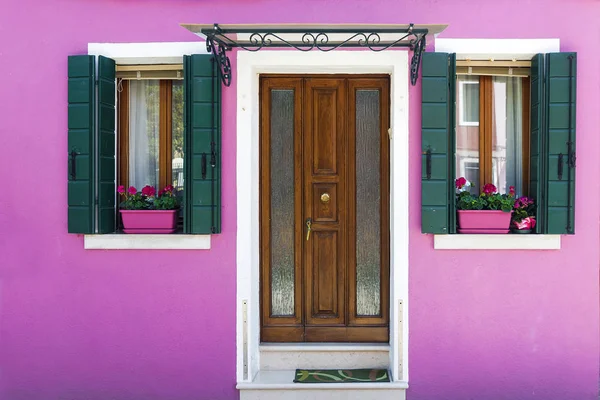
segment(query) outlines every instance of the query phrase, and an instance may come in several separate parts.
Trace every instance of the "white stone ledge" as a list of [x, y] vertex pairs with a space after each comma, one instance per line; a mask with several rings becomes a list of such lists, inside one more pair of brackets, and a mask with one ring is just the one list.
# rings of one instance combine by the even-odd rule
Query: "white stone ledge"
[[84, 249], [91, 249], [115, 250], [130, 249], [159, 250], [167, 249], [180, 250], [187, 249], [196, 250], [211, 249], [211, 235], [164, 234], [99, 234], [97, 235], [84, 235]]
[[434, 235], [434, 249], [439, 250], [559, 250], [561, 247], [561, 235], [517, 234], [480, 234], [476, 235], [464, 234], [451, 234], [449, 235]]

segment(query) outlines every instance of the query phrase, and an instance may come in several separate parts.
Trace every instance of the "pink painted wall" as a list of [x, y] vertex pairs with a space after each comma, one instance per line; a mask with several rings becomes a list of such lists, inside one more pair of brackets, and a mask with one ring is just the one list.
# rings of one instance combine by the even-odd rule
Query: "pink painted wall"
[[596, 0], [518, 0], [468, 2], [464, 0], [297, 1], [105, 0], [4, 0], [0, 9], [0, 149], [0, 171], [4, 184], [0, 205], [0, 399], [116, 399], [235, 399], [235, 239], [236, 221], [235, 178], [235, 87], [224, 91], [223, 233], [214, 237], [211, 251], [83, 251], [83, 237], [66, 234], [66, 55], [87, 53], [87, 42], [195, 41], [193, 36], [177, 25], [182, 22], [227, 23], [290, 22], [449, 23], [443, 37], [536, 38], [559, 37], [562, 50], [579, 52], [578, 99], [577, 236], [562, 238], [562, 250], [549, 252], [433, 251], [431, 236], [420, 234], [420, 191], [420, 87], [411, 88], [410, 179], [410, 400], [441, 399], [596, 399], [598, 390], [599, 322], [598, 264], [599, 174], [600, 78], [600, 3]]

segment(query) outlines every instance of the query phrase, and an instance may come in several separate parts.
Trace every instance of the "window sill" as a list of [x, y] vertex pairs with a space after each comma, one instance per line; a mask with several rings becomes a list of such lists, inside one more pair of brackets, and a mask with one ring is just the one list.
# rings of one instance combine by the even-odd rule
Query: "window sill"
[[525, 235], [507, 234], [503, 235], [495, 234], [482, 234], [478, 235], [460, 234], [452, 234], [448, 235], [434, 235], [434, 249], [439, 250], [559, 250], [561, 247], [561, 235], [547, 235], [533, 234]]
[[97, 235], [84, 235], [84, 249], [91, 249], [116, 250], [129, 249], [162, 250], [202, 250], [211, 248], [211, 235], [164, 234], [99, 234]]

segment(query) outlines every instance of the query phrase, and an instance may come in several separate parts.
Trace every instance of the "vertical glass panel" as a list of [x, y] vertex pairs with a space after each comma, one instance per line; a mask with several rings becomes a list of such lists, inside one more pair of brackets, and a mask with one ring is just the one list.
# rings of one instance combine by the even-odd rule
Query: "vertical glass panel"
[[457, 105], [456, 110], [457, 114], [456, 119], [456, 173], [457, 177], [464, 177], [472, 183], [471, 190], [474, 193], [478, 193], [480, 187], [479, 174], [479, 76], [459, 76], [457, 80], [457, 96], [456, 101]]
[[139, 190], [147, 184], [158, 188], [159, 150], [159, 128], [160, 90], [159, 80], [130, 80], [129, 116], [129, 184], [135, 187]]
[[270, 151], [271, 197], [271, 285], [272, 291], [271, 295], [272, 315], [283, 316], [294, 316], [294, 151], [294, 90], [271, 90], [270, 131], [271, 147]]
[[173, 185], [180, 194], [183, 189], [183, 169], [184, 165], [183, 148], [183, 133], [184, 129], [183, 124], [184, 123], [183, 116], [183, 80], [173, 80], [172, 83], [172, 164], [172, 179]]
[[375, 316], [380, 314], [381, 310], [380, 298], [381, 294], [381, 213], [380, 162], [381, 134], [380, 129], [380, 94], [378, 90], [356, 90], [356, 222], [356, 260], [357, 314], [364, 316]]
[[492, 90], [493, 113], [492, 136], [492, 182], [498, 189], [499, 193], [507, 193], [510, 186], [514, 186], [517, 194], [522, 196], [523, 184], [523, 176], [522, 137], [523, 119], [522, 78], [494, 76]]

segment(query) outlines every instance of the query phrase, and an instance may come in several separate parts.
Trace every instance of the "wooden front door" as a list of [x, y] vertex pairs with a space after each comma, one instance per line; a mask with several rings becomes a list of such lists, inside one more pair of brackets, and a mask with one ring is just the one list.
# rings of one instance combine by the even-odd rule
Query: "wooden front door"
[[389, 113], [389, 76], [329, 76], [261, 76], [261, 155], [260, 160], [261, 182], [260, 192], [261, 210], [261, 302], [262, 322], [261, 337], [263, 342], [388, 342], [389, 286], [389, 145], [388, 141]]

